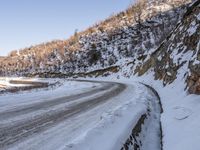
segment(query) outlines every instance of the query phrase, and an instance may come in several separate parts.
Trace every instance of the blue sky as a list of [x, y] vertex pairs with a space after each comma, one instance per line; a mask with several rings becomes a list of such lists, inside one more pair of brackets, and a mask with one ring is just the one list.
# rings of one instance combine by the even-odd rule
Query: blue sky
[[127, 8], [131, 4], [132, 0], [1, 0], [0, 5], [0, 55], [6, 55], [9, 51], [26, 47], [44, 42], [49, 41], [56, 39], [66, 39], [74, 33], [75, 29], [78, 29], [80, 31], [100, 20], [102, 20], [110, 16], [111, 14], [119, 12]]

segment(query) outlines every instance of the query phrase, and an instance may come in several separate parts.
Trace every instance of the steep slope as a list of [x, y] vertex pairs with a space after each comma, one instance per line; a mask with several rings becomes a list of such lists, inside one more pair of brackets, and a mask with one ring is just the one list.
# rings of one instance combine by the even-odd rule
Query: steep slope
[[77, 33], [67, 41], [54, 41], [50, 43], [43, 44], [19, 51], [13, 51], [9, 57], [1, 59], [0, 75], [18, 75], [33, 76], [38, 75], [44, 77], [63, 77], [93, 75], [107, 75], [111, 72], [123, 72], [124, 76], [129, 77], [135, 74], [140, 76], [151, 70], [154, 74], [155, 79], [163, 80], [163, 85], [172, 83], [176, 79], [182, 69], [181, 74], [184, 74], [184, 80], [187, 84], [190, 93], [200, 94], [200, 90], [199, 71], [200, 73], [199, 58], [199, 0], [190, 6], [187, 4], [189, 0], [184, 1], [174, 0], [169, 0], [151, 1], [141, 0], [129, 8], [125, 11], [106, 20], [96, 25], [81, 33]]
[[154, 73], [155, 79], [163, 80], [163, 84], [165, 85], [173, 82], [181, 73], [184, 74], [184, 78], [187, 83], [190, 93], [200, 94], [200, 1], [196, 1], [194, 4], [189, 7], [187, 11], [184, 15], [181, 21], [177, 26], [175, 30], [173, 30], [169, 37], [165, 40], [157, 50], [150, 54], [150, 58], [140, 63], [142, 64], [137, 66], [135, 72], [141, 75], [145, 74], [150, 68]]
[[[47, 75], [63, 73], [69, 76], [71, 74], [91, 71], [99, 69], [104, 69], [108, 67], [118, 65], [124, 62], [124, 58], [127, 61], [134, 61], [138, 56], [146, 56], [148, 52], [153, 50], [165, 39], [168, 34], [175, 26], [180, 19], [187, 6], [186, 4], [191, 0], [182, 1], [178, 0], [150, 0], [152, 1], [144, 0], [140, 0], [125, 11], [118, 14], [80, 33], [77, 33], [68, 40], [64, 41], [56, 41], [31, 47], [20, 51], [13, 51], [10, 56], [1, 61], [1, 75], [32, 75], [40, 74], [38, 75], [49, 74]], [[139, 59], [144, 59], [143, 57]]]

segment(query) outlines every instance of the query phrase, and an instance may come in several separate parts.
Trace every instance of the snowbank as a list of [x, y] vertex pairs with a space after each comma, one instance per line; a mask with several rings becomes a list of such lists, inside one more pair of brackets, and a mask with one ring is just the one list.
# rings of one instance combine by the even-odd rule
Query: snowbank
[[[153, 74], [150, 70], [147, 74], [141, 77], [135, 76], [132, 75], [130, 78], [125, 78], [123, 72], [119, 73], [110, 76], [106, 78], [99, 78], [99, 80], [105, 80], [120, 81], [126, 83], [137, 82], [141, 82], [151, 86], [158, 92], [161, 99], [162, 105], [164, 111], [161, 115], [161, 119], [163, 135], [163, 150], [188, 150], [190, 149], [195, 150], [199, 150], [200, 144], [199, 146], [200, 134], [199, 128], [200, 126], [200, 104], [199, 99], [200, 101], [200, 96], [198, 95], [188, 94], [186, 88], [185, 78], [184, 74], [184, 70], [178, 71], [178, 75], [176, 80], [171, 84], [163, 86], [163, 82], [158, 80], [154, 80]], [[126, 67], [124, 72], [128, 72]]]

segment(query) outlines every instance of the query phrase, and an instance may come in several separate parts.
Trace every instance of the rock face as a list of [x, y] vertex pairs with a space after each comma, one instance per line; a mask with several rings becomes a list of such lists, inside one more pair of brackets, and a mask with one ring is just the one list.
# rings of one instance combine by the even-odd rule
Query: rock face
[[185, 74], [186, 81], [189, 89], [189, 92], [195, 94], [200, 94], [200, 61], [199, 57], [200, 51], [200, 1], [197, 1], [188, 8], [181, 21], [177, 25], [177, 26], [157, 50], [152, 53], [149, 59], [145, 61], [140, 65], [137, 66], [135, 71], [140, 75], [142, 75], [148, 71], [146, 70], [152, 69], [154, 73], [156, 79], [163, 80], [163, 84], [165, 85], [173, 82], [181, 72]]

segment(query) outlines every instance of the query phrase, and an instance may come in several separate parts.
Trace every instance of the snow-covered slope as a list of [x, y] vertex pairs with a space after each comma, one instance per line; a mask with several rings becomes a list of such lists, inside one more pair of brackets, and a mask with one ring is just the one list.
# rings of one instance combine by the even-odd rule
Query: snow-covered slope
[[[199, 101], [200, 87], [200, 1], [198, 0], [189, 5], [184, 5], [190, 1], [176, 0], [153, 0], [146, 3], [142, 0], [125, 11], [100, 23], [100, 24], [90, 28], [86, 31], [76, 35], [68, 42], [59, 41], [38, 46], [27, 49], [19, 53], [9, 57], [1, 59], [0, 70], [1, 75], [24, 75], [31, 76], [38, 75], [44, 77], [48, 76], [53, 77], [57, 76], [62, 77], [84, 77], [93, 76], [97, 77], [108, 76], [103, 78], [109, 80], [120, 80], [127, 83], [134, 81], [145, 83], [155, 88], [160, 95], [164, 111], [161, 116], [161, 120], [163, 133], [163, 150], [199, 150], [199, 134], [200, 120], [199, 116], [200, 105]], [[91, 133], [85, 138], [90, 140], [93, 133]], [[47, 52], [46, 46], [51, 48], [50, 52]], [[80, 146], [86, 146], [79, 141]]]
[[120, 71], [116, 74], [106, 77], [110, 80], [119, 79], [129, 83], [132, 81], [142, 82], [154, 87], [159, 94], [162, 102], [163, 110], [164, 110], [161, 116], [162, 129], [163, 133], [163, 150], [198, 150], [200, 146], [199, 143], [200, 138], [199, 137], [200, 133], [199, 131], [200, 119], [199, 117], [200, 111], [199, 95], [194, 94], [199, 94], [200, 82], [199, 70], [200, 64], [199, 54], [200, 50], [199, 44], [200, 42], [200, 1], [195, 1], [187, 10], [182, 19], [177, 25], [176, 27], [161, 45], [155, 51], [151, 51], [144, 60], [136, 60], [135, 63], [127, 63], [121, 67]]
[[148, 56], [149, 58], [144, 61], [138, 62], [135, 72], [141, 75], [145, 74], [150, 69], [154, 74], [155, 79], [163, 80], [164, 85], [172, 83], [179, 76], [183, 76], [183, 81], [187, 83], [187, 87], [189, 88], [189, 92], [192, 93], [200, 94], [200, 36], [200, 2], [196, 1], [195, 3], [190, 6], [180, 22], [178, 23], [176, 28], [172, 31], [170, 35], [161, 45], [156, 51], [154, 51]]
[[129, 83], [135, 81], [145, 83], [155, 88], [159, 94], [162, 102], [163, 110], [164, 110], [161, 116], [162, 129], [163, 133], [163, 150], [199, 150], [200, 131], [199, 133], [200, 118], [199, 117], [200, 111], [199, 95], [194, 94], [199, 94], [200, 84], [200, 61], [199, 57], [200, 51], [200, 17], [199, 19], [200, 11], [200, 0], [193, 2], [187, 9], [186, 13], [184, 13], [183, 17], [176, 26], [174, 30], [172, 30], [165, 40], [154, 50], [149, 50], [146, 55], [142, 55], [133, 61], [123, 61], [119, 66], [119, 70], [117, 73], [113, 73], [107, 77], [103, 77], [103, 79], [112, 80], [120, 79], [121, 81]]
[[37, 46], [28, 48], [11, 54], [11, 56], [3, 59], [0, 64], [0, 74], [5, 75], [39, 75], [44, 77], [47, 76], [54, 76], [63, 73], [67, 76], [73, 75], [74, 73], [87, 72], [99, 69], [103, 69], [111, 66], [118, 65], [125, 61], [134, 61], [137, 59], [145, 59], [141, 56], [146, 56], [148, 52], [156, 49], [159, 45], [167, 36], [175, 26], [182, 16], [188, 3], [190, 0], [183, 1], [177, 0], [153, 0], [149, 1], [145, 0], [139, 0], [138, 2], [126, 10], [94, 26], [83, 32], [75, 34], [73, 37], [66, 41], [55, 41], [51, 43], [42, 44]]

